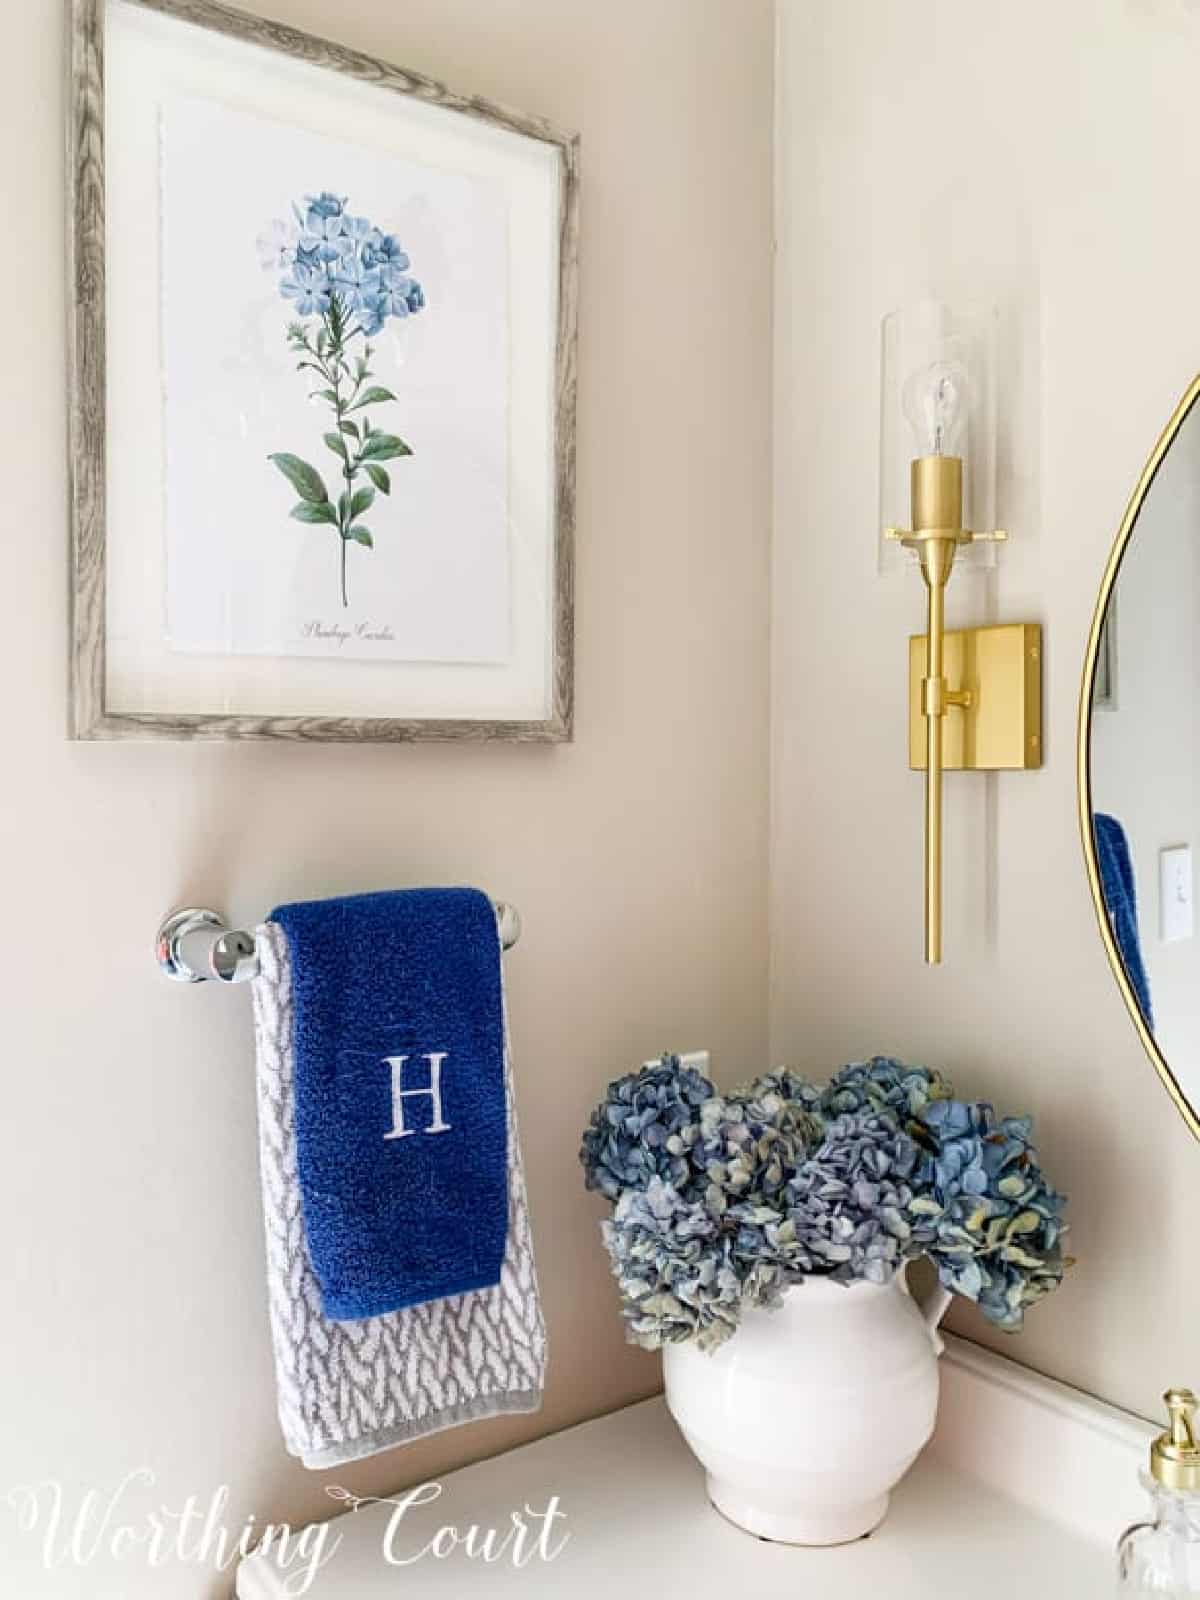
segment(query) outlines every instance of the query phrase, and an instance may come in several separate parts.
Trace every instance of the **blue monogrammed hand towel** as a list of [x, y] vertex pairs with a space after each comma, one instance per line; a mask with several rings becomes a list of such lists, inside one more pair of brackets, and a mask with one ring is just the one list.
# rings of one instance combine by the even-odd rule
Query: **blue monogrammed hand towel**
[[328, 1319], [357, 1321], [494, 1285], [500, 1280], [508, 1217], [507, 1126], [500, 949], [494, 910], [487, 896], [470, 889], [429, 889], [375, 894], [283, 906], [271, 913], [287, 939], [294, 991], [295, 1127], [298, 1169], [308, 1252]]

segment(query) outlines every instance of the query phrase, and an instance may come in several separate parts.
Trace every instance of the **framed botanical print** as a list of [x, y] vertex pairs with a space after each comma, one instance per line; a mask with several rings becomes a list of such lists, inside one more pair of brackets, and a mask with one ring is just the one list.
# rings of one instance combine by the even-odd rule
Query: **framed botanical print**
[[70, 188], [73, 519], [73, 729], [76, 738], [567, 739], [571, 736], [578, 142], [542, 121], [452, 91], [412, 72], [209, 0], [72, 0]]

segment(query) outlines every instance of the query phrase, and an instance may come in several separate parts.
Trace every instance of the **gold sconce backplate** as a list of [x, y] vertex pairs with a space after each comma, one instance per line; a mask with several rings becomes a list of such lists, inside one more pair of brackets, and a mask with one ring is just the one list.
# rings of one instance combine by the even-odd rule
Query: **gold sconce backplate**
[[[1010, 624], [946, 632], [944, 636], [944, 670], [949, 702], [943, 724], [943, 766], [945, 770], [1033, 769], [1042, 766], [1042, 632], [1039, 624]], [[922, 688], [926, 672], [926, 635], [909, 638], [909, 765], [912, 770], [925, 770], [927, 733]]]

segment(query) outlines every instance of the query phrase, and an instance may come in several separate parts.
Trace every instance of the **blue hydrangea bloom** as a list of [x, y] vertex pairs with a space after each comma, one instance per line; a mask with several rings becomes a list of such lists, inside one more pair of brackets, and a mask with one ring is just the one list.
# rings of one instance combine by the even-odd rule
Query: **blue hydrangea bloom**
[[944, 1101], [927, 1106], [920, 1117], [932, 1136], [935, 1147], [923, 1156], [909, 1211], [921, 1249], [934, 1261], [943, 1286], [977, 1303], [986, 1318], [1009, 1332], [1021, 1328], [1026, 1308], [1057, 1287], [1068, 1264], [1062, 1252], [1064, 1198], [1050, 1187], [1038, 1163], [1030, 1118], [996, 1118], [992, 1106], [983, 1102]]
[[711, 1082], [696, 1070], [682, 1067], [678, 1056], [664, 1055], [658, 1063], [611, 1082], [605, 1098], [593, 1113], [583, 1138], [580, 1154], [588, 1185], [616, 1202], [624, 1191], [645, 1189], [656, 1176], [684, 1189], [694, 1176], [688, 1153], [695, 1141], [700, 1109], [717, 1093]]
[[927, 1253], [945, 1286], [975, 1302], [1001, 1328], [1019, 1328], [1026, 1307], [1057, 1286], [1068, 1263], [1061, 1252], [1063, 1199], [1049, 1187], [1037, 1161], [1029, 1118], [997, 1119], [990, 1105], [957, 1101], [941, 1075], [882, 1056], [845, 1067], [820, 1091], [788, 1070], [765, 1075], [738, 1092], [721, 1096], [708, 1080], [667, 1055], [653, 1066], [615, 1081], [585, 1131], [581, 1155], [589, 1187], [601, 1190], [616, 1207], [603, 1232], [632, 1339], [648, 1348], [688, 1338], [709, 1350], [729, 1337], [746, 1307], [774, 1307], [786, 1289], [816, 1275], [842, 1283], [887, 1283], [906, 1260]]
[[699, 1202], [685, 1202], [671, 1186], [654, 1176], [645, 1189], [631, 1189], [621, 1194], [612, 1221], [602, 1224], [603, 1237], [622, 1296], [622, 1308], [631, 1341], [649, 1349], [684, 1340], [695, 1340], [702, 1350], [716, 1348], [736, 1330], [741, 1311], [743, 1284], [732, 1255], [732, 1240]]
[[853, 1063], [841, 1069], [828, 1084], [820, 1097], [820, 1109], [830, 1117], [866, 1110], [890, 1110], [904, 1122], [917, 1117], [926, 1105], [950, 1097], [950, 1088], [940, 1075], [922, 1066], [905, 1064], [893, 1058], [877, 1056], [863, 1062]]
[[824, 1123], [815, 1111], [815, 1090], [788, 1074], [765, 1075], [740, 1092], [714, 1098], [703, 1107], [690, 1153], [694, 1173], [692, 1188], [703, 1191], [709, 1206], [718, 1213], [739, 1200], [768, 1205], [778, 1196], [810, 1150], [820, 1139]]
[[905, 1259], [913, 1253], [913, 1228], [908, 1214], [913, 1198], [912, 1178], [919, 1160], [919, 1149], [891, 1111], [866, 1109], [840, 1115], [827, 1125], [823, 1140], [788, 1185], [784, 1199], [799, 1247], [817, 1263], [817, 1268], [841, 1283], [862, 1279], [877, 1283], [887, 1283]]

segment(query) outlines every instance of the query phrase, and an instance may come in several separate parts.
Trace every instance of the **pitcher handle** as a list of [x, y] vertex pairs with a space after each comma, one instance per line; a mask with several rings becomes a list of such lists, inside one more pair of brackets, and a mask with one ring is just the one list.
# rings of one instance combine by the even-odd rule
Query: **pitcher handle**
[[[939, 1331], [940, 1324], [954, 1296], [939, 1281], [924, 1305], [917, 1306], [926, 1325], [935, 1354], [940, 1357], [944, 1350], [944, 1342]], [[896, 1281], [900, 1290], [916, 1303], [907, 1279], [907, 1269], [911, 1262], [905, 1262], [897, 1273]]]

